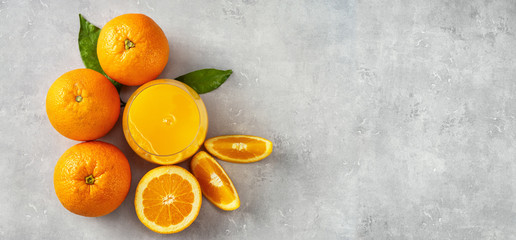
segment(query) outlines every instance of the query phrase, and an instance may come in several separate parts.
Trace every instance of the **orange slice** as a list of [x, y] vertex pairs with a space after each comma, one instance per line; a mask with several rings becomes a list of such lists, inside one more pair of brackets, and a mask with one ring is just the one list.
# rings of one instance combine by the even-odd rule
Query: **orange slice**
[[194, 176], [189, 172], [183, 168], [176, 166], [161, 166], [153, 169], [144, 175], [140, 181], [136, 189], [135, 202], [135, 207], [137, 215], [141, 222], [147, 227], [153, 231], [160, 233], [174, 233], [179, 232], [191, 225], [198, 215], [201, 205], [202, 198], [200, 185]]
[[237, 209], [240, 205], [240, 200], [236, 190], [232, 182], [226, 173], [216, 160], [207, 153], [202, 150], [193, 157], [191, 164], [191, 169], [194, 175], [198, 180], [203, 194], [208, 200], [221, 209], [228, 211]]
[[272, 142], [266, 139], [260, 137], [244, 135], [227, 135], [225, 136], [221, 136], [208, 139], [204, 144], [209, 153], [222, 160], [237, 163], [247, 163], [259, 161], [269, 156], [273, 148]]

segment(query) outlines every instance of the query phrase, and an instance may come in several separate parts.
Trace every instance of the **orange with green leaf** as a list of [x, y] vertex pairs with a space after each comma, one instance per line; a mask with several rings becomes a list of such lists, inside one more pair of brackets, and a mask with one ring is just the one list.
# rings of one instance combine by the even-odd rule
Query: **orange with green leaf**
[[100, 65], [107, 75], [116, 81], [124, 85], [134, 86], [143, 84], [149, 81], [156, 79], [163, 70], [168, 62], [169, 52], [169, 47], [167, 38], [161, 28], [148, 16], [141, 14], [125, 14], [114, 18], [107, 23], [102, 29], [98, 38], [97, 47], [97, 54]]
[[[63, 206], [71, 212], [82, 216], [97, 217], [111, 213], [121, 205], [129, 192], [131, 181], [131, 172], [129, 164], [123, 153], [114, 145], [98, 141], [91, 141], [105, 136], [117, 122], [121, 107], [119, 93], [123, 85], [136, 86], [156, 79], [167, 65], [169, 54], [169, 43], [162, 29], [149, 17], [142, 14], [125, 14], [108, 21], [101, 30], [80, 15], [79, 48], [82, 59], [87, 69], [78, 69], [65, 73], [55, 81], [49, 89], [46, 99], [46, 111], [52, 126], [64, 136], [74, 140], [85, 141], [69, 148], [59, 159], [54, 170], [54, 186], [57, 197]], [[208, 153], [200, 151], [193, 158], [190, 165], [192, 173], [178, 166], [162, 166], [151, 170], [142, 177], [136, 189], [134, 204], [137, 217], [147, 228], [159, 233], [176, 233], [182, 231], [193, 223], [199, 214], [203, 195], [216, 206], [229, 212], [240, 207], [240, 198], [232, 181], [220, 164]], [[272, 142], [260, 137], [245, 135], [228, 135], [208, 139], [203, 143], [207, 151], [221, 160], [238, 163], [247, 163], [259, 161], [270, 155], [273, 148]], [[187, 85], [200, 94], [210, 92], [221, 86], [232, 75], [232, 70], [221, 70], [209, 68], [195, 71], [173, 78]], [[202, 144], [204, 137], [198, 144]]]

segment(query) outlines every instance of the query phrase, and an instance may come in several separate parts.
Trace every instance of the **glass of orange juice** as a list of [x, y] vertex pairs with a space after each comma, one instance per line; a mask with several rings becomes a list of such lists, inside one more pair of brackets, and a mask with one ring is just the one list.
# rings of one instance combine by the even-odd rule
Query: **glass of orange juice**
[[141, 157], [151, 162], [163, 165], [166, 165], [178, 163], [192, 156], [199, 148], [205, 140], [208, 124], [207, 112], [204, 103], [198, 94], [191, 88], [185, 84], [176, 80], [164, 79], [160, 79], [151, 81], [141, 86], [132, 94], [127, 103], [123, 115], [123, 129], [126, 140], [132, 149]]

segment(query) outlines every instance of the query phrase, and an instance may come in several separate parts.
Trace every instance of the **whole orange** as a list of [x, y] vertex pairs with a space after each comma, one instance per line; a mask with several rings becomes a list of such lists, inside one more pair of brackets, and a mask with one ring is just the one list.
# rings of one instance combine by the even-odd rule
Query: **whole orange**
[[113, 127], [118, 119], [120, 112], [120, 99], [117, 91], [113, 84], [105, 77], [101, 74], [93, 70], [87, 69], [76, 69], [64, 74], [55, 81], [51, 86], [47, 94], [46, 101], [46, 109], [48, 117], [52, 125], [59, 133], [68, 138], [81, 141], [86, 140], [93, 140], [101, 137], [107, 134]]
[[97, 53], [100, 64], [105, 73], [113, 79], [122, 84], [132, 86], [140, 85], [152, 80], [156, 79], [163, 70], [168, 62], [169, 48], [168, 41], [162, 29], [148, 16], [141, 14], [124, 14], [109, 21], [102, 29], [99, 36], [97, 46]]
[[131, 173], [129, 164], [125, 156], [118, 148], [111, 144], [98, 141], [91, 141], [77, 144], [68, 149], [60, 158], [55, 166], [54, 175], [54, 186], [57, 196], [64, 207], [73, 213], [84, 216], [93, 217], [103, 216], [112, 212], [124, 201], [130, 188], [131, 178]]

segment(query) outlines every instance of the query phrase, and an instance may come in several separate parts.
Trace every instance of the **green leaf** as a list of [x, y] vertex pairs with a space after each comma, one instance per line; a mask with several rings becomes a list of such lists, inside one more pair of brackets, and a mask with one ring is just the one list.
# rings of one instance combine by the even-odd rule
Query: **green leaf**
[[79, 36], [78, 40], [81, 57], [86, 68], [94, 70], [102, 74], [108, 78], [113, 84], [116, 88], [119, 93], [122, 86], [123, 85], [115, 81], [105, 74], [99, 62], [96, 48], [98, 39], [101, 29], [97, 27], [89, 22], [79, 13], [80, 23], [80, 27]]
[[201, 94], [206, 93], [212, 91], [216, 89], [225, 82], [232, 73], [232, 70], [228, 70], [224, 71], [225, 70], [211, 69], [202, 69], [180, 76], [175, 79], [186, 84], [195, 90], [197, 93]]

